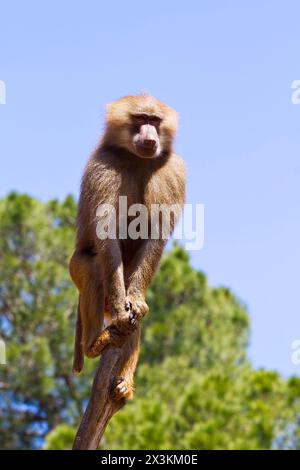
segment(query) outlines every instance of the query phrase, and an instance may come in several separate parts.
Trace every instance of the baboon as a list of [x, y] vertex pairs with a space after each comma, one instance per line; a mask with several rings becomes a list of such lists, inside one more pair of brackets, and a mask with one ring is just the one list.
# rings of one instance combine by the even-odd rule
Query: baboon
[[[126, 96], [112, 103], [107, 106], [105, 131], [99, 145], [89, 159], [83, 176], [77, 218], [77, 235], [75, 251], [70, 262], [70, 274], [79, 291], [79, 297], [73, 368], [75, 373], [79, 373], [83, 366], [83, 353], [88, 357], [97, 357], [108, 344], [120, 345], [126, 339], [123, 365], [117, 378], [113, 396], [117, 399], [133, 397], [133, 376], [139, 352], [140, 334], [139, 320], [149, 311], [145, 299], [146, 291], [158, 265], [167, 240], [159, 227], [159, 236], [145, 239], [120, 238], [119, 233], [120, 225], [117, 217], [117, 236], [113, 238], [101, 239], [97, 236], [97, 208], [102, 204], [108, 204], [119, 212], [119, 196], [127, 196], [128, 207], [133, 204], [142, 204], [147, 208], [150, 222], [152, 205], [175, 205], [181, 209], [172, 213], [168, 236], [170, 235], [179, 216], [185, 199], [185, 167], [183, 161], [173, 150], [173, 142], [177, 127], [177, 112], [153, 97], [145, 94], [134, 96]], [[109, 325], [104, 329], [104, 322]], [[132, 218], [128, 216], [128, 224]]]

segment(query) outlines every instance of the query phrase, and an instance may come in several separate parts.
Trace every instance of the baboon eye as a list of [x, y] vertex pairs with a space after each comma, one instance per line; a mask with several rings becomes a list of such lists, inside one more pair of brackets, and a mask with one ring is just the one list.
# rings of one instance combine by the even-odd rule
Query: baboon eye
[[149, 123], [150, 124], [156, 127], [157, 128], [158, 128], [162, 120], [157, 116], [150, 116], [148, 121]]
[[153, 126], [158, 130], [160, 124], [162, 120], [160, 117], [153, 115], [149, 115], [141, 113], [142, 114], [137, 114], [132, 116], [132, 119], [134, 132], [138, 132], [140, 127], [145, 124], [149, 124]]
[[133, 118], [134, 124], [140, 126], [147, 123], [148, 119], [148, 116], [144, 114], [140, 114], [138, 115], [134, 115]]

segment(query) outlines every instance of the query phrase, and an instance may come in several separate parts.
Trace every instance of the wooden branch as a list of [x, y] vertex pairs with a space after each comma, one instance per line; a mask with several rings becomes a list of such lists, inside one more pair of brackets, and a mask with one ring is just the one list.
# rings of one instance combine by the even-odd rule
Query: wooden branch
[[125, 342], [122, 347], [113, 347], [105, 348], [101, 356], [99, 365], [94, 378], [91, 395], [88, 405], [77, 432], [73, 446], [73, 450], [96, 450], [99, 446], [101, 438], [110, 419], [113, 415], [125, 405], [126, 399], [116, 401], [111, 398], [111, 394], [115, 378], [119, 375], [122, 358], [124, 354], [123, 350], [126, 346], [129, 337]]

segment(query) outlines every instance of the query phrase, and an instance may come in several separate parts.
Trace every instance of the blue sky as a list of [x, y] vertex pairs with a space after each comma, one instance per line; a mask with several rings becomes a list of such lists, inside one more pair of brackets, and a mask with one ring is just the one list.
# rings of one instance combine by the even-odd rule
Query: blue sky
[[300, 338], [300, 213], [300, 106], [291, 102], [291, 82], [300, 78], [300, 4], [296, 1], [185, 1], [119, 2], [83, 1], [12, 1], [0, 3], [0, 79], [6, 82], [7, 104], [0, 106], [0, 197], [13, 189], [27, 192], [43, 200], [55, 197], [63, 198], [68, 192], [78, 195], [80, 178], [86, 159], [98, 140], [103, 126], [104, 104], [126, 94], [148, 91], [176, 108], [180, 114], [180, 132], [177, 139], [176, 149], [186, 159], [188, 170], [188, 202], [205, 204], [205, 245], [202, 251], [192, 254], [193, 265], [206, 272], [211, 284], [229, 286], [247, 306], [252, 322], [250, 357], [254, 365], [277, 369], [284, 374], [300, 373], [300, 367], [291, 363], [291, 342]]

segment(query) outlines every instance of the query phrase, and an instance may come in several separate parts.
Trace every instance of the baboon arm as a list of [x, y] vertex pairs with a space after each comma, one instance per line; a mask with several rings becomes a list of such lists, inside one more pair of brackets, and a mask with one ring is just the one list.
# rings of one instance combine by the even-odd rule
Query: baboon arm
[[144, 243], [132, 261], [132, 268], [127, 285], [127, 294], [129, 295], [138, 296], [142, 294], [144, 296], [148, 287], [157, 268], [167, 241], [168, 240], [157, 239], [159, 240], [149, 239]]
[[124, 272], [122, 260], [122, 256], [119, 241], [115, 239], [99, 240], [99, 250], [100, 260], [103, 264], [105, 293], [108, 299], [109, 306], [112, 317], [115, 318], [122, 316], [124, 314], [125, 302], [125, 295]]

